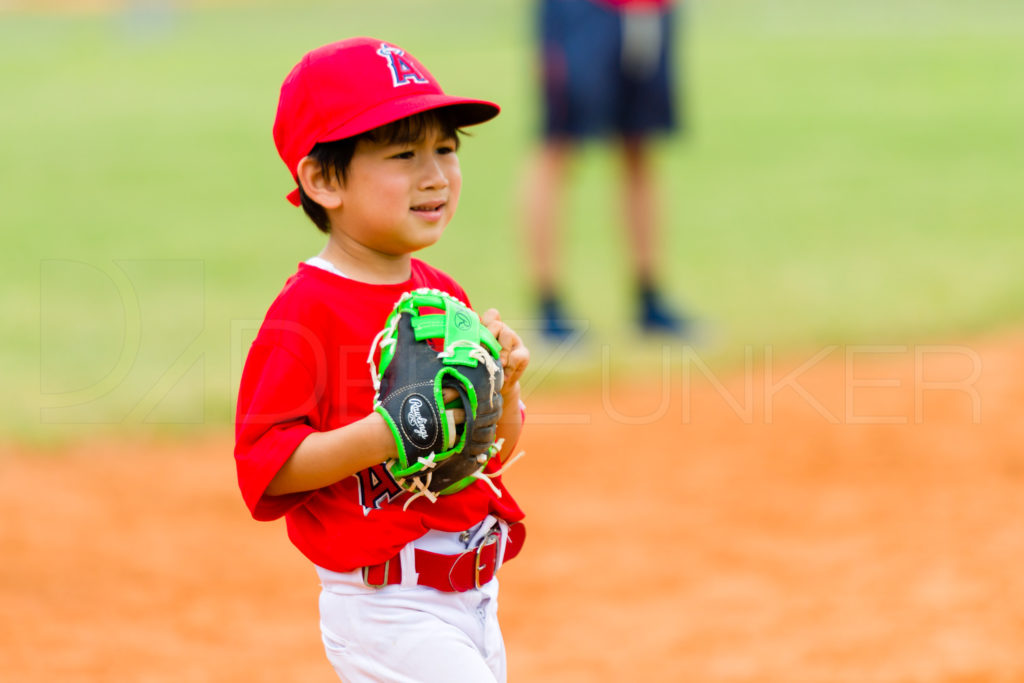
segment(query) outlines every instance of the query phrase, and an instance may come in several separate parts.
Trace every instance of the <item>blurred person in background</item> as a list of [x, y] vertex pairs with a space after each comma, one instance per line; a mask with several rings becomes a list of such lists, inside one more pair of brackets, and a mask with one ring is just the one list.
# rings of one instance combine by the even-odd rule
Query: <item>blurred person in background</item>
[[652, 137], [678, 130], [675, 101], [673, 0], [540, 0], [538, 8], [542, 96], [542, 144], [529, 164], [525, 178], [526, 238], [542, 334], [549, 340], [566, 339], [579, 333], [567, 316], [560, 291], [560, 232], [572, 158], [584, 141], [610, 140], [617, 146], [624, 173], [621, 190], [633, 272], [638, 326], [647, 333], [686, 334], [688, 321], [667, 304], [659, 288], [656, 263], [658, 252], [658, 198], [651, 157]]

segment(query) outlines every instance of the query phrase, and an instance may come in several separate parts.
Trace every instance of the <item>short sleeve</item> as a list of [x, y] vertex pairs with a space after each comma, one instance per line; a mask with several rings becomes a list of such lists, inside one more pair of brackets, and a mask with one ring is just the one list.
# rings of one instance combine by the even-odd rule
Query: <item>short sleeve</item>
[[235, 458], [239, 485], [246, 505], [254, 518], [264, 521], [279, 518], [309, 497], [309, 492], [275, 496], [266, 495], [266, 489], [281, 468], [302, 441], [316, 429], [310, 423], [317, 404], [318, 387], [314, 374], [287, 349], [272, 344], [256, 342], [250, 350], [241, 381], [236, 419], [236, 435]]

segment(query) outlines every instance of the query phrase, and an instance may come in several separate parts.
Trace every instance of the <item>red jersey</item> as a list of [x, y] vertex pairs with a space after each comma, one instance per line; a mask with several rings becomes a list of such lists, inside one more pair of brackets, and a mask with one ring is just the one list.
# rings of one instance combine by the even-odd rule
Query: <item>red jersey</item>
[[[477, 482], [457, 494], [439, 497], [434, 504], [422, 497], [403, 510], [410, 494], [401, 489], [381, 463], [326, 487], [314, 491], [275, 496], [266, 495], [267, 486], [303, 439], [315, 431], [328, 431], [351, 423], [372, 413], [374, 391], [367, 362], [370, 346], [401, 294], [416, 287], [440, 288], [469, 305], [464, 290], [448, 275], [414, 258], [410, 280], [395, 285], [374, 285], [351, 280], [303, 262], [271, 306], [251, 347], [241, 379], [237, 409], [235, 457], [239, 484], [246, 505], [255, 519], [270, 520], [285, 516], [290, 540], [312, 563], [340, 573], [383, 562], [429, 530], [465, 531], [491, 513], [510, 522], [522, 520], [523, 513], [497, 477], [493, 481], [502, 493], [500, 498], [483, 482]], [[500, 467], [496, 456], [489, 465], [490, 472]]]

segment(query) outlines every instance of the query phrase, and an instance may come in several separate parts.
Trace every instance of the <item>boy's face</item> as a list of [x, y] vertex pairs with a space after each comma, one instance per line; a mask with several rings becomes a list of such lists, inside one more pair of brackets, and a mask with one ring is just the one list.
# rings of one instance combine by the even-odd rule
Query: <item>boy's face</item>
[[456, 138], [447, 136], [436, 126], [430, 126], [419, 141], [409, 143], [383, 144], [363, 139], [358, 142], [343, 184], [341, 207], [331, 220], [332, 230], [374, 251], [389, 255], [408, 254], [431, 245], [439, 240], [444, 229], [455, 213], [461, 188], [461, 170], [456, 152], [457, 144]]

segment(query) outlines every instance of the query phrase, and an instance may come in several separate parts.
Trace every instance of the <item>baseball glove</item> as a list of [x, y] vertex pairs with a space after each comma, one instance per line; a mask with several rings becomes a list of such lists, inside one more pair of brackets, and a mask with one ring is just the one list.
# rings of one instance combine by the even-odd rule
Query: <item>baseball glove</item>
[[[488, 480], [482, 469], [502, 445], [495, 442], [497, 422], [502, 413], [503, 373], [499, 361], [500, 345], [472, 310], [448, 294], [438, 290], [423, 288], [402, 294], [372, 346], [368, 360], [375, 389], [374, 410], [385, 419], [395, 440], [398, 456], [386, 464], [393, 477], [404, 488], [435, 501], [437, 496], [456, 493], [478, 479]], [[446, 406], [443, 394], [445, 388], [453, 389], [459, 398]], [[457, 426], [451, 413], [455, 409], [465, 410], [465, 421]], [[377, 346], [381, 349], [379, 367], [373, 361]]]

